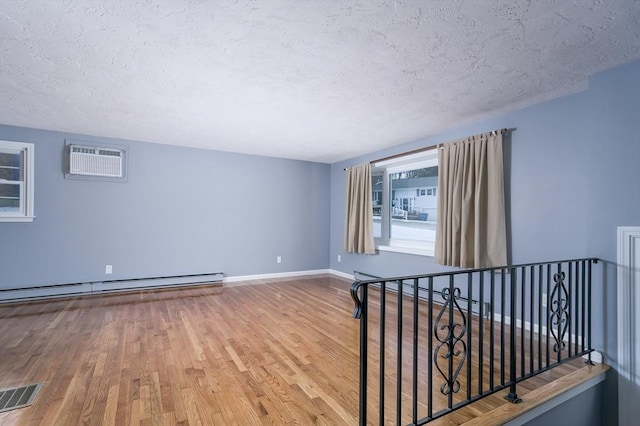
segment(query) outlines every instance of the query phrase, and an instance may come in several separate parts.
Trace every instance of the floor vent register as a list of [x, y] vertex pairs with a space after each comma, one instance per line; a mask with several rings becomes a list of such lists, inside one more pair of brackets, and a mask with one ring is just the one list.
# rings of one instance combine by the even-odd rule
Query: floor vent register
[[37, 383], [24, 386], [4, 389], [0, 389], [0, 413], [28, 406], [32, 404], [42, 386], [42, 383]]

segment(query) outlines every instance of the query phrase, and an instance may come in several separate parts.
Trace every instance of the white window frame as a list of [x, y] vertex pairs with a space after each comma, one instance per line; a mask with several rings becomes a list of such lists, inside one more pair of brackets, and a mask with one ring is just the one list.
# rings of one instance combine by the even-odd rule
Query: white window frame
[[372, 169], [372, 175], [378, 174], [382, 174], [383, 178], [383, 184], [381, 228], [381, 236], [375, 238], [376, 248], [381, 251], [393, 252], [434, 257], [435, 239], [431, 241], [407, 240], [403, 239], [391, 238], [390, 233], [391, 207], [390, 191], [391, 186], [390, 175], [404, 171], [437, 166], [438, 164], [438, 154], [437, 147], [426, 151], [407, 155], [375, 163]]
[[34, 168], [35, 146], [33, 143], [20, 142], [0, 140], [0, 153], [23, 154], [23, 160], [21, 165], [24, 169], [22, 172], [23, 179], [19, 181], [11, 181], [0, 179], [0, 183], [11, 184], [15, 184], [19, 182], [20, 188], [20, 207], [18, 212], [8, 211], [4, 212], [0, 210], [0, 222], [32, 222], [35, 217], [34, 212]]

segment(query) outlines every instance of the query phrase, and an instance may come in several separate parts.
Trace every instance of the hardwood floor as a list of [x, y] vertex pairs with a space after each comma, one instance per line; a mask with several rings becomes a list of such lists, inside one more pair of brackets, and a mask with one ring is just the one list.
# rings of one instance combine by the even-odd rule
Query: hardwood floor
[[[359, 322], [351, 317], [353, 306], [346, 281], [330, 276], [309, 277], [246, 283], [261, 285], [206, 286], [157, 291], [149, 291], [0, 305], [0, 389], [43, 381], [43, 388], [32, 406], [0, 414], [0, 425], [198, 425], [321, 424], [354, 425], [358, 423], [358, 346]], [[504, 404], [502, 393], [482, 401], [479, 405], [456, 412], [435, 424], [457, 424]], [[546, 373], [530, 384], [518, 387], [521, 394], [578, 367], [568, 367], [553, 373]]]

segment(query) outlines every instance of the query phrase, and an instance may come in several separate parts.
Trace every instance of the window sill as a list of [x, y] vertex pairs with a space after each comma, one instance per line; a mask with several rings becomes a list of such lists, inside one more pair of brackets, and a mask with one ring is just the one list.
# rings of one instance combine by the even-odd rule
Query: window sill
[[3, 222], [33, 222], [34, 217], [36, 216], [0, 216], [0, 223]]
[[408, 247], [397, 246], [385, 245], [379, 245], [375, 247], [380, 251], [394, 252], [399, 253], [423, 256], [434, 257], [434, 250], [425, 248], [425, 249], [420, 248]]

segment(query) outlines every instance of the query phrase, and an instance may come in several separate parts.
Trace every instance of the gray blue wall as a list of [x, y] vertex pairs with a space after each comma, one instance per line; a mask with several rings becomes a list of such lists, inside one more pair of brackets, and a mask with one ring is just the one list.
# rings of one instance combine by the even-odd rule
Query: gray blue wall
[[560, 405], [548, 411], [528, 422], [524, 423], [524, 426], [552, 426], [556, 425], [567, 426], [591, 426], [614, 425], [608, 417], [603, 414], [602, 406], [601, 402], [603, 397], [604, 387], [601, 383], [572, 398]]
[[[0, 139], [35, 142], [35, 220], [31, 223], [0, 223], [0, 287], [5, 288], [119, 279], [205, 273], [222, 271], [228, 276], [235, 276], [326, 269], [328, 265], [329, 239], [327, 231], [329, 227], [329, 165], [323, 164], [102, 138], [4, 126], [0, 126]], [[129, 153], [128, 181], [124, 183], [64, 179], [63, 152], [66, 138], [128, 146]], [[105, 264], [113, 264], [113, 275], [105, 275]], [[282, 264], [276, 264], [276, 256], [282, 256]]]

